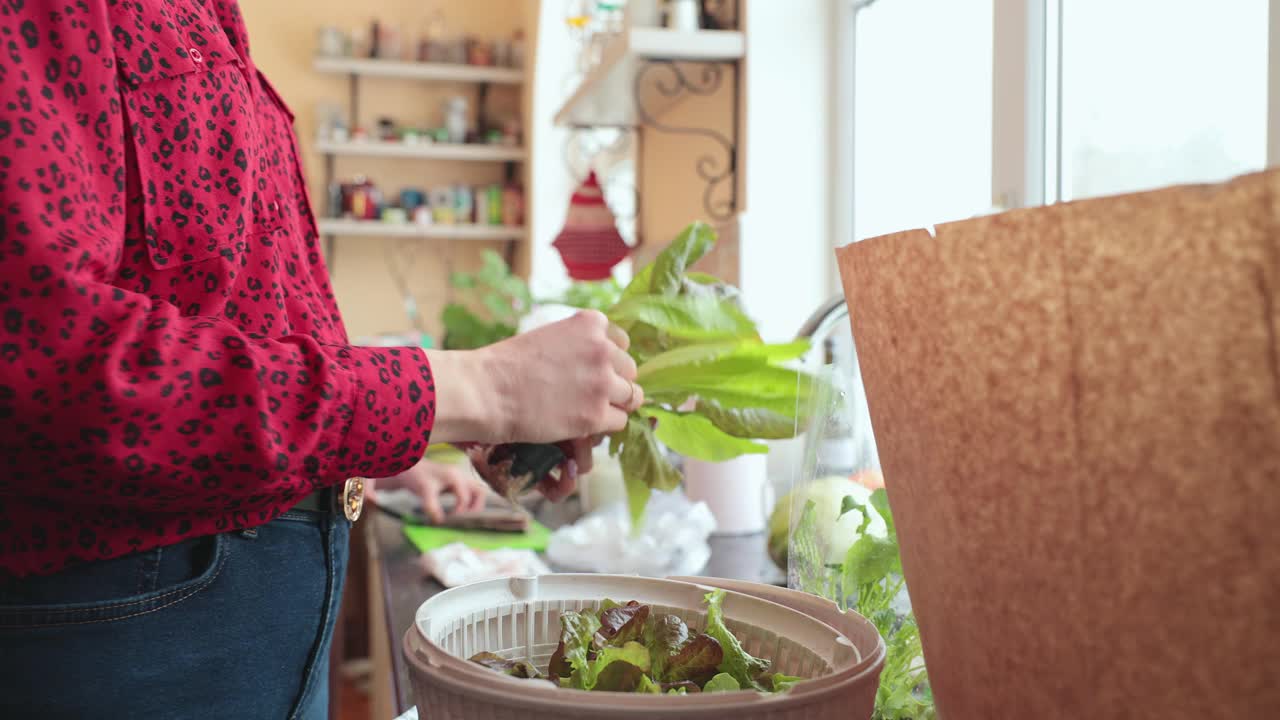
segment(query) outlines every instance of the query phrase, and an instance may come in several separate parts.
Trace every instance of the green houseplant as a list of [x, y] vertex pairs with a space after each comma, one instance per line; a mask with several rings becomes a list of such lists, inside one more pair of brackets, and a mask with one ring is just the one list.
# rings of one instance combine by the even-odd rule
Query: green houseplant
[[560, 304], [583, 309], [605, 310], [617, 301], [623, 290], [616, 280], [611, 279], [600, 282], [576, 282], [571, 284], [560, 299], [537, 300], [524, 280], [513, 273], [499, 254], [486, 249], [480, 269], [473, 273], [456, 272], [451, 275], [450, 283], [464, 302], [451, 302], [444, 307], [441, 319], [444, 330], [443, 347], [450, 350], [476, 349], [516, 335], [520, 320], [539, 304]]

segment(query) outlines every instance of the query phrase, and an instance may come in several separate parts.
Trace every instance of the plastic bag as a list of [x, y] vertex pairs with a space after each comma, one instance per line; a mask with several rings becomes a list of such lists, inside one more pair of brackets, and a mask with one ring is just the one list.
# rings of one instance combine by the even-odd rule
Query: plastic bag
[[455, 543], [433, 550], [421, 556], [420, 561], [425, 574], [434, 578], [445, 587], [455, 587], [481, 581], [505, 577], [523, 577], [546, 574], [551, 572], [532, 550], [520, 549], [476, 550], [462, 543]]
[[903, 576], [896, 532], [886, 494], [869, 413], [851, 335], [841, 334], [844, 352], [833, 352], [825, 365], [811, 371], [818, 380], [808, 406], [799, 410], [805, 429], [788, 497], [790, 518], [787, 553], [789, 586], [831, 600], [843, 609], [856, 611], [871, 620], [885, 640], [887, 648], [885, 671], [881, 675], [874, 720], [934, 718], [934, 709], [923, 662], [923, 650]]
[[691, 503], [680, 491], [670, 493], [653, 492], [647, 507], [642, 528], [637, 535], [632, 536], [630, 516], [624, 501], [612, 503], [553, 533], [546, 552], [548, 560], [557, 570], [664, 577], [674, 575], [697, 575], [710, 559], [709, 537], [717, 525], [706, 503]]
[[[790, 519], [788, 542], [788, 586], [825, 597], [847, 607], [848, 596], [840, 591], [840, 566], [850, 546], [864, 533], [885, 537], [885, 521], [868, 505], [873, 490], [882, 485], [878, 455], [852, 341], [844, 324], [831, 339], [825, 364], [809, 370], [817, 379], [808, 406], [797, 409], [806, 429], [799, 439], [801, 450], [791, 459], [796, 465], [790, 474], [791, 482], [786, 497]], [[843, 512], [848, 499], [869, 509], [867, 519], [861, 511]]]

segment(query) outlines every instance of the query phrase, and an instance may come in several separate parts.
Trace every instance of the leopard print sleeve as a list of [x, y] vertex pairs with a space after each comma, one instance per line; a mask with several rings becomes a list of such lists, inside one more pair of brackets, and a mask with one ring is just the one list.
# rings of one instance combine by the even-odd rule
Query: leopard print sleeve
[[362, 348], [349, 346], [320, 256], [288, 115], [250, 60], [234, 3], [222, 0], [100, 0], [60, 3], [8, 0], [0, 6], [0, 416], [0, 565], [14, 573], [49, 572], [76, 560], [110, 557], [196, 535], [267, 522], [312, 490], [354, 476], [381, 477], [401, 472], [423, 456], [434, 419], [434, 386], [426, 354], [417, 348]]

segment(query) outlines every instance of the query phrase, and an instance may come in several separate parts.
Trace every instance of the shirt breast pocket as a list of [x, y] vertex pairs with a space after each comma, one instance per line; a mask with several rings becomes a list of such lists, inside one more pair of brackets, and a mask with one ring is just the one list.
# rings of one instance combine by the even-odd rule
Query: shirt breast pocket
[[[153, 266], [162, 270], [221, 256], [232, 260], [255, 240], [280, 228], [280, 192], [267, 169], [268, 143], [245, 65], [215, 20], [202, 21], [201, 8], [194, 3], [152, 1], [114, 6], [113, 35], [130, 144], [139, 182], [142, 238]], [[183, 4], [190, 5], [189, 15], [181, 18]]]

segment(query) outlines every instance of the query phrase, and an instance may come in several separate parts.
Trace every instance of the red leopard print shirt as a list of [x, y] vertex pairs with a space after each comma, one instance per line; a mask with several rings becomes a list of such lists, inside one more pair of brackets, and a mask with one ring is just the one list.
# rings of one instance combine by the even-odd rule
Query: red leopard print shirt
[[251, 60], [244, 24], [235, 0], [3, 0], [0, 4], [0, 548], [0, 573], [52, 573], [73, 563], [114, 557], [194, 537], [266, 523], [313, 490], [354, 476], [383, 477], [402, 471], [423, 456], [434, 417], [434, 383], [422, 350], [357, 348], [349, 345], [320, 253], [289, 111]]

